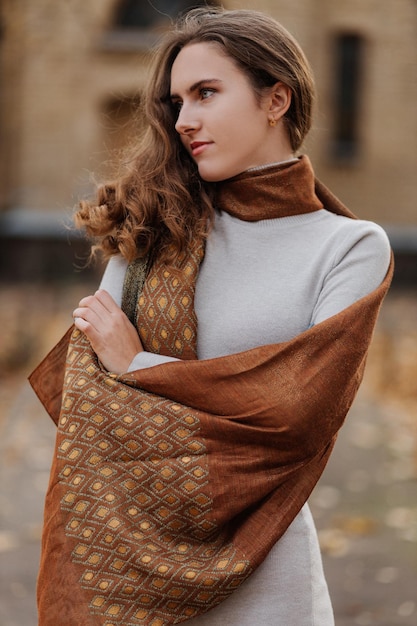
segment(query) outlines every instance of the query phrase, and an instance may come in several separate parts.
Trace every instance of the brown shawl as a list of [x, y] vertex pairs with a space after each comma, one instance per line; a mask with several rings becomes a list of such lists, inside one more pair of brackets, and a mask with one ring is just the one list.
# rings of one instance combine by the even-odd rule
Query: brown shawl
[[[193, 306], [194, 285], [202, 252], [198, 246], [176, 271], [157, 265], [151, 269], [139, 298], [138, 329], [147, 350], [179, 356], [181, 360], [115, 377], [101, 368], [85, 337], [78, 330], [71, 330], [32, 375], [30, 381], [59, 428], [46, 503], [41, 566], [38, 585], [40, 626], [145, 625], [159, 626], [180, 623], [213, 607], [229, 596], [259, 565], [305, 503], [324, 468], [340, 428], [358, 388], [378, 311], [391, 279], [392, 265], [382, 285], [347, 309], [285, 343], [264, 346], [229, 356], [203, 361], [195, 360], [196, 321]], [[303, 213], [323, 207], [317, 195], [328, 210], [353, 217], [315, 178], [305, 156], [299, 163], [281, 171], [271, 169], [237, 177], [220, 188], [220, 206], [245, 220]], [[263, 206], [253, 205], [262, 190]], [[66, 357], [65, 376], [61, 364]]]

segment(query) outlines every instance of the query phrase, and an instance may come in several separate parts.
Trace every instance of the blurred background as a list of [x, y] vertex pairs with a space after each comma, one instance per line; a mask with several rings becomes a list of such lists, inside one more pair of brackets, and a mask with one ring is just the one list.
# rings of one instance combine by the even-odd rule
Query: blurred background
[[[142, 122], [136, 113], [146, 78], [151, 49], [177, 14], [204, 2], [167, 0], [0, 0], [0, 617], [0, 626], [35, 626], [36, 620], [35, 593], [43, 504], [54, 441], [54, 428], [26, 382], [27, 375], [70, 325], [71, 312], [81, 297], [95, 288], [102, 272], [100, 263], [86, 269], [87, 244], [70, 223], [74, 205], [94, 191], [95, 185], [113, 174], [114, 156], [135, 139]], [[417, 625], [417, 103], [417, 4], [415, 0], [228, 0], [223, 1], [225, 8], [254, 8], [274, 16], [297, 37], [314, 68], [319, 96], [314, 127], [304, 148], [312, 160], [317, 174], [359, 217], [376, 221], [386, 229], [396, 255], [396, 273], [376, 330], [364, 383], [338, 442], [333, 457], [310, 501], [317, 524], [338, 625]]]

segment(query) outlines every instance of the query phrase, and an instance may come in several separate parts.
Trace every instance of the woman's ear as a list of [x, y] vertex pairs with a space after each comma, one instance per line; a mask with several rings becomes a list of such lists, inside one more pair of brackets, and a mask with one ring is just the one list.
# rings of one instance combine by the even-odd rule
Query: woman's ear
[[269, 119], [278, 122], [285, 114], [288, 110], [291, 104], [292, 93], [290, 88], [282, 82], [277, 82], [271, 89], [269, 94], [268, 101], [269, 106], [268, 111], [268, 115]]

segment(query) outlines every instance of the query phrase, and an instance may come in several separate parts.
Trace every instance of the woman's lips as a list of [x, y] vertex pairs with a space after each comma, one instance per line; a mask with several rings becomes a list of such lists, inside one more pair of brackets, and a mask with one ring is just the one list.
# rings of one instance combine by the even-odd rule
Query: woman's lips
[[211, 144], [212, 142], [193, 141], [190, 145], [191, 152], [193, 157], [197, 156], [203, 152], [207, 146]]

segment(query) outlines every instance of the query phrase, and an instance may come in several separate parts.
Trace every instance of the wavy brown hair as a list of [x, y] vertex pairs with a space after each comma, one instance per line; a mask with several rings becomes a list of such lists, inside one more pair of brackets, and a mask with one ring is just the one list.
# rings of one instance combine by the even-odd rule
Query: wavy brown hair
[[147, 255], [171, 263], [179, 259], [193, 240], [206, 237], [213, 214], [215, 184], [205, 182], [199, 177], [197, 167], [183, 147], [175, 129], [176, 111], [170, 100], [171, 68], [181, 49], [192, 43], [212, 42], [219, 46], [247, 76], [259, 100], [266, 89], [280, 81], [290, 87], [292, 94], [291, 105], [285, 116], [286, 126], [293, 151], [298, 151], [311, 125], [315, 89], [311, 69], [299, 45], [288, 31], [273, 19], [259, 12], [247, 10], [225, 10], [221, 8], [200, 8], [189, 11], [164, 38], [155, 54], [149, 82], [143, 98], [143, 112], [147, 128], [124, 175], [114, 182], [100, 186], [95, 202], [83, 201], [75, 217], [76, 225], [86, 228], [87, 233], [97, 241], [94, 249], [101, 249], [106, 258], [119, 252], [128, 260]]

